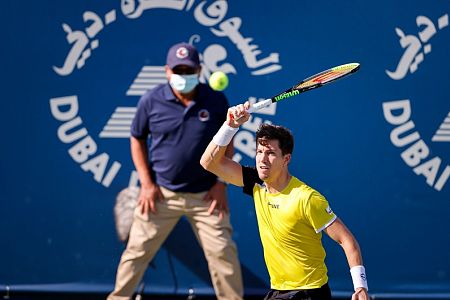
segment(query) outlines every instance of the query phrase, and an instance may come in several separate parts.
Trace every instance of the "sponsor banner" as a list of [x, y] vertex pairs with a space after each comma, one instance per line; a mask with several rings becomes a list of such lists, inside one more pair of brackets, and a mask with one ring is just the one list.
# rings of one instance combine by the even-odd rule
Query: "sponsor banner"
[[[264, 122], [290, 127], [296, 139], [290, 172], [321, 192], [331, 204], [327, 211], [341, 217], [358, 239], [363, 252], [369, 285], [372, 293], [450, 293], [450, 262], [447, 258], [450, 235], [444, 230], [450, 223], [446, 212], [450, 209], [450, 90], [446, 68], [450, 63], [449, 3], [395, 2], [386, 1], [363, 3], [357, 1], [322, 3], [203, 0], [171, 0], [73, 1], [58, 3], [47, 1], [4, 4], [6, 14], [0, 21], [6, 30], [2, 50], [3, 92], [1, 116], [4, 139], [0, 151], [1, 212], [0, 227], [4, 245], [0, 250], [3, 260], [0, 272], [0, 287], [37, 290], [108, 291], [112, 289], [126, 233], [119, 230], [117, 215], [134, 207], [139, 180], [130, 156], [130, 128], [139, 99], [146, 91], [166, 82], [165, 61], [168, 48], [181, 40], [195, 45], [200, 53], [202, 69], [200, 81], [205, 83], [213, 72], [222, 71], [229, 76], [229, 86], [224, 92], [233, 106], [248, 100], [255, 103], [274, 96], [304, 78], [335, 66], [352, 62], [361, 63], [361, 69], [352, 76], [324, 87], [269, 106], [255, 112], [234, 137], [235, 153], [233, 159], [247, 165], [255, 163], [255, 131]], [[204, 256], [186, 221], [182, 219], [150, 265], [144, 279], [146, 292], [187, 294], [190, 288], [213, 293]], [[252, 200], [237, 187], [230, 186], [228, 192], [232, 221], [247, 293], [263, 295], [270, 286], [261, 247]], [[341, 248], [324, 235], [331, 289], [346, 295], [353, 291], [347, 263]], [[203, 110], [198, 117], [206, 121], [210, 116]], [[277, 101], [292, 96], [294, 92], [279, 95]]]

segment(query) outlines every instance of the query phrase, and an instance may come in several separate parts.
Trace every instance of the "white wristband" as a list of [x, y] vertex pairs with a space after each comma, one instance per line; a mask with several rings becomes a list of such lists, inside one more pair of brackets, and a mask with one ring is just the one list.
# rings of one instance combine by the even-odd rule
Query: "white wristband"
[[362, 287], [368, 290], [367, 279], [364, 266], [360, 265], [359, 265], [351, 268], [350, 270], [355, 292], [358, 288]]
[[234, 128], [224, 123], [213, 138], [212, 140], [216, 145], [221, 146], [227, 146], [231, 141], [233, 137], [238, 130], [240, 128]]

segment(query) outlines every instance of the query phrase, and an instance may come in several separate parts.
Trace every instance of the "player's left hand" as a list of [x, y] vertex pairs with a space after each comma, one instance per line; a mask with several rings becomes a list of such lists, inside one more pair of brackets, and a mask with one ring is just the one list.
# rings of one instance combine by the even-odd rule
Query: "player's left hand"
[[358, 288], [352, 296], [352, 300], [369, 300], [370, 298], [366, 289], [361, 287], [362, 288]]
[[210, 201], [211, 203], [208, 212], [211, 216], [213, 214], [215, 210], [217, 210], [219, 214], [219, 219], [222, 220], [224, 216], [224, 215], [229, 213], [226, 190], [226, 185], [223, 183], [218, 181], [207, 193], [204, 198], [205, 201]]

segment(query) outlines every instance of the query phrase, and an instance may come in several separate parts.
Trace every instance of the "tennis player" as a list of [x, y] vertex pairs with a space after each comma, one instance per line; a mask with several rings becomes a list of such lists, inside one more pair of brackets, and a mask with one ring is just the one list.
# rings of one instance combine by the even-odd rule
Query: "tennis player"
[[326, 199], [318, 192], [290, 174], [288, 167], [293, 151], [294, 141], [291, 132], [284, 127], [266, 124], [261, 125], [256, 134], [256, 168], [243, 166], [224, 155], [227, 147], [240, 125], [248, 121], [250, 115], [246, 110], [250, 107], [249, 102], [228, 109], [227, 119], [209, 144], [201, 159], [201, 166], [234, 185], [243, 187], [243, 192], [253, 196], [259, 230], [264, 252], [265, 261], [270, 277], [271, 289], [264, 299], [297, 299], [322, 300], [331, 299], [331, 293], [328, 283], [327, 268], [324, 262], [325, 252], [321, 240], [323, 230], [335, 241], [341, 245], [347, 258], [354, 287], [353, 299], [369, 299], [367, 282], [360, 249], [358, 243], [350, 231], [331, 209]]

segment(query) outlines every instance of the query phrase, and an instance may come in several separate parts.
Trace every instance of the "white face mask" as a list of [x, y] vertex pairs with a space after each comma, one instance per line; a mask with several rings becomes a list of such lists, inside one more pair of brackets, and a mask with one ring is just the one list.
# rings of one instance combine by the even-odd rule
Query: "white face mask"
[[172, 88], [182, 93], [188, 93], [190, 92], [198, 85], [199, 81], [198, 74], [180, 75], [176, 74], [172, 74], [169, 82]]

